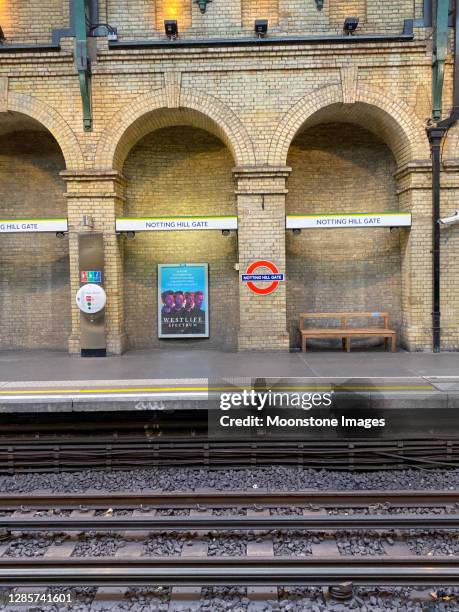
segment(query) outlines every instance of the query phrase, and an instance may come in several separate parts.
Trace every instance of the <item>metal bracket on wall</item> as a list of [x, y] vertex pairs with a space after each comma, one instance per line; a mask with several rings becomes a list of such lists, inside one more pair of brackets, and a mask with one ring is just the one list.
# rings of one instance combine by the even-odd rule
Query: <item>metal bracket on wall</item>
[[448, 37], [449, 14], [450, 0], [437, 0], [437, 6], [434, 35], [434, 41], [432, 65], [432, 118], [434, 122], [440, 121], [442, 113], [442, 100], [445, 62], [447, 53]]
[[203, 15], [206, 12], [207, 4], [211, 2], [213, 0], [195, 0], [198, 5], [200, 9], [200, 11]]
[[92, 108], [91, 85], [91, 70], [88, 52], [88, 32], [91, 25], [90, 6], [89, 0], [73, 0], [72, 4], [73, 12], [73, 20], [75, 32], [75, 65], [78, 71], [83, 112], [83, 123], [85, 131], [92, 131]]

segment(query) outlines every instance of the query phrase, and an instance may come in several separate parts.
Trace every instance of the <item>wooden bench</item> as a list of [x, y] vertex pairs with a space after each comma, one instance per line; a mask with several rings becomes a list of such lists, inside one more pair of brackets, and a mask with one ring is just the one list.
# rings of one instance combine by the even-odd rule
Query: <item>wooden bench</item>
[[[306, 343], [308, 338], [341, 338], [344, 350], [350, 353], [351, 345], [351, 338], [381, 337], [384, 338], [386, 350], [388, 347], [388, 340], [391, 339], [391, 351], [396, 353], [396, 331], [390, 329], [389, 316], [388, 312], [340, 312], [338, 313], [305, 313], [300, 315], [300, 323], [299, 327], [302, 339], [302, 350], [306, 352]], [[304, 325], [306, 319], [340, 319], [340, 327], [336, 327], [324, 328], [320, 327], [314, 328], [305, 328]], [[348, 320], [352, 318], [365, 318], [378, 319], [383, 321], [383, 327], [374, 326], [362, 327], [348, 327]]]

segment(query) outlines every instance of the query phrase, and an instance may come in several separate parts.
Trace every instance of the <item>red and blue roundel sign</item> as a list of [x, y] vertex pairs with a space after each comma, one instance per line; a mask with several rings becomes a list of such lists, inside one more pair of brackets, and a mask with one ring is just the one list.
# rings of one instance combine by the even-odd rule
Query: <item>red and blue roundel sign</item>
[[[260, 295], [266, 295], [271, 293], [276, 290], [280, 282], [284, 281], [284, 274], [279, 272], [278, 268], [273, 262], [265, 260], [259, 260], [250, 264], [247, 269], [246, 273], [241, 275], [241, 281], [246, 282], [249, 289], [253, 292]], [[260, 288], [254, 283], [258, 282], [272, 282], [266, 287]], [[257, 269], [266, 268], [272, 272], [270, 273], [257, 272]]]

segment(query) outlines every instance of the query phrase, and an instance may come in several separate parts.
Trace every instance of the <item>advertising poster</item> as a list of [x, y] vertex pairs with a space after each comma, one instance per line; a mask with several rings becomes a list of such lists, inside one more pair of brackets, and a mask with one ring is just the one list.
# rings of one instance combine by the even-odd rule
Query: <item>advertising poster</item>
[[158, 264], [158, 332], [159, 338], [174, 338], [209, 337], [208, 264]]

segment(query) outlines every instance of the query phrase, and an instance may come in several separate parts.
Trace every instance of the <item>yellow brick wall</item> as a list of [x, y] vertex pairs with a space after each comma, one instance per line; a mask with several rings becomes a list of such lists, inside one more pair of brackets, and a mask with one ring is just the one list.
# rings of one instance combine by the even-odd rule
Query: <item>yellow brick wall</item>
[[255, 19], [268, 19], [269, 27], [277, 26], [279, 21], [279, 0], [242, 0], [242, 22], [243, 26], [253, 28]]
[[155, 4], [155, 0], [135, 0], [135, 4], [130, 0], [107, 0], [107, 9], [106, 7], [107, 20], [110, 25], [117, 27], [120, 38], [125, 36], [132, 37], [134, 33], [140, 38], [144, 38], [154, 35], [156, 29]]
[[[233, 231], [230, 237], [223, 236], [220, 230], [185, 232], [154, 232], [138, 233], [134, 239], [125, 239], [125, 311], [128, 346], [135, 348], [181, 345], [198, 348], [209, 347], [236, 348], [238, 324], [238, 274], [233, 268], [237, 260], [236, 239]], [[226, 147], [213, 136], [201, 130], [183, 126], [159, 130], [147, 136], [133, 148], [125, 163], [124, 172], [127, 182], [125, 215], [132, 217], [177, 216], [195, 215], [199, 216], [236, 214], [232, 168], [234, 163]], [[209, 263], [210, 317], [210, 340], [199, 339], [159, 341], [157, 337], [157, 265], [161, 263]]]
[[29, 1], [19, 0], [0, 0], [0, 24], [9, 42], [25, 42], [29, 43], [42, 42], [51, 42], [51, 30], [57, 28], [68, 26], [65, 18], [63, 9], [64, 5], [63, 0], [33, 0]]
[[[326, 0], [323, 10], [317, 11], [315, 0], [214, 0], [207, 5], [206, 13], [202, 15], [195, 0], [101, 0], [99, 7], [99, 21], [117, 27], [120, 39], [164, 38], [164, 19], [177, 19], [181, 35], [189, 37], [220, 37], [237, 36], [252, 30], [255, 18], [265, 18], [269, 20], [270, 35], [290, 33], [309, 35], [340, 33], [345, 16], [356, 15], [361, 18], [360, 31], [377, 33], [401, 32], [404, 18], [412, 18], [419, 15], [420, 7], [414, 7], [412, 0], [377, 2], [373, 0]], [[25, 43], [50, 42], [52, 29], [69, 27], [68, 0], [0, 0], [0, 24], [10, 42]]]
[[[1, 234], [0, 246], [0, 347], [5, 348], [51, 348], [66, 349], [68, 336], [70, 332], [70, 303], [69, 258], [68, 240], [56, 238], [55, 234]], [[56, 142], [45, 132], [20, 131], [1, 135], [0, 143], [0, 219], [67, 217], [66, 204], [63, 196], [64, 186], [58, 172], [64, 168], [62, 156]]]
[[359, 26], [366, 21], [367, 4], [367, 0], [330, 0], [330, 22], [334, 25], [342, 26], [346, 17], [359, 17]]

